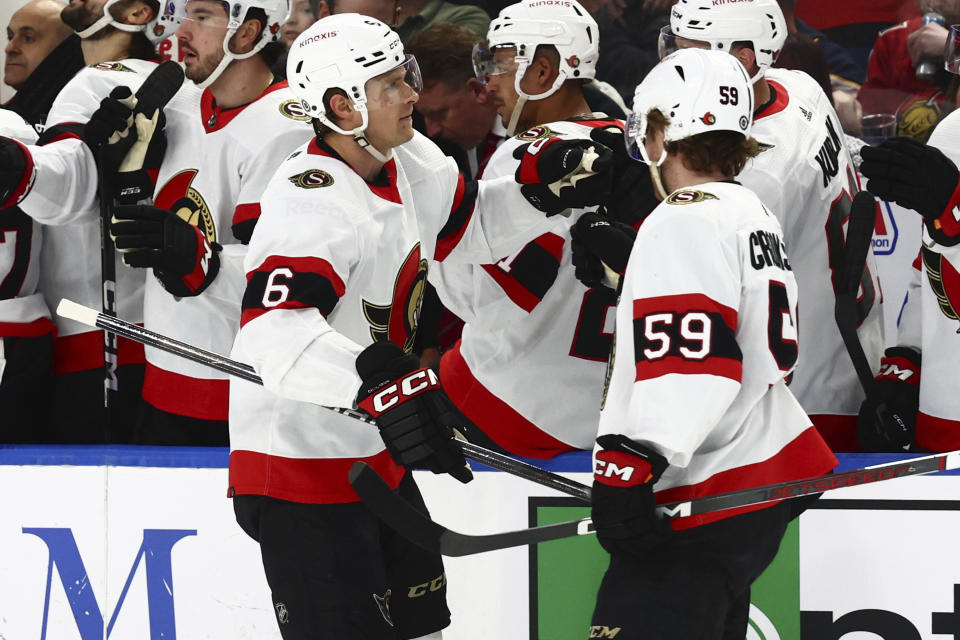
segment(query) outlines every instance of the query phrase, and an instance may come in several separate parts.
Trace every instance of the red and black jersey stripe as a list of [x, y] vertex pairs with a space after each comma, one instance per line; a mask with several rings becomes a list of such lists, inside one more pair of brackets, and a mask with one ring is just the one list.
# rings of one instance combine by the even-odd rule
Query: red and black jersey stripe
[[276, 309], [316, 308], [325, 317], [333, 310], [345, 291], [344, 282], [337, 274], [330, 263], [320, 258], [271, 256], [255, 270], [247, 274], [247, 284], [242, 303], [241, 326], [267, 312]]
[[434, 257], [436, 261], [442, 261], [450, 254], [460, 241], [472, 217], [478, 194], [478, 181], [465, 181], [461, 173], [458, 177], [458, 182], [449, 218], [437, 236], [437, 242]]
[[637, 381], [655, 378], [672, 373], [683, 374], [710, 374], [729, 378], [739, 382], [742, 375], [742, 353], [736, 339], [737, 311], [721, 304], [702, 294], [684, 294], [634, 300], [634, 341]]
[[508, 265], [483, 265], [484, 270], [493, 278], [513, 302], [528, 312], [532, 311], [543, 298], [555, 282], [561, 261], [564, 239], [553, 233], [546, 233], [526, 245]]
[[232, 221], [231, 231], [236, 239], [243, 244], [248, 244], [261, 213], [261, 205], [258, 203], [239, 204], [235, 209]]
[[66, 139], [83, 139], [85, 125], [81, 123], [62, 123], [46, 128], [39, 136], [37, 144], [41, 146]]

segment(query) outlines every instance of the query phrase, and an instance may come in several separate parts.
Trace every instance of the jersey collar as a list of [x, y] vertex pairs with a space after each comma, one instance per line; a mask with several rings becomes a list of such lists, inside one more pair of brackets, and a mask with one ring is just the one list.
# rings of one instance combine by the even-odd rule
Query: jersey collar
[[201, 118], [206, 133], [212, 133], [223, 128], [246, 108], [268, 94], [287, 87], [289, 83], [285, 81], [275, 82], [270, 85], [255, 99], [249, 103], [235, 107], [225, 108], [219, 108], [209, 88], [204, 89], [201, 98]]
[[[374, 195], [391, 202], [403, 204], [397, 186], [397, 174], [395, 158], [391, 158], [388, 162], [384, 164], [381, 170], [374, 180], [364, 182]], [[353, 170], [347, 162], [331, 147], [324, 141], [314, 137], [309, 144], [307, 150], [308, 154], [318, 155], [330, 157], [340, 161]]]

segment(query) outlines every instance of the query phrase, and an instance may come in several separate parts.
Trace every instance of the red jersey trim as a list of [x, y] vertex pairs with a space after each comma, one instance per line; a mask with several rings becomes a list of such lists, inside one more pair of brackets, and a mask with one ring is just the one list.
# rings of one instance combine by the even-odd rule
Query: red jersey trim
[[362, 461], [369, 465], [394, 489], [398, 487], [405, 473], [405, 469], [395, 464], [388, 452], [382, 451], [373, 456], [364, 458], [297, 459], [244, 450], [231, 451], [229, 463], [229, 495], [264, 495], [294, 502], [316, 504], [332, 504], [358, 502], [360, 498], [349, 485], [348, 472], [355, 462]]
[[[103, 332], [98, 330], [65, 336], [58, 336], [55, 341], [53, 371], [54, 375], [61, 375], [75, 373], [104, 367], [104, 353]], [[143, 345], [118, 336], [118, 365], [142, 364], [146, 363]]]
[[808, 415], [820, 434], [832, 451], [849, 453], [854, 452], [861, 452], [862, 450], [857, 438], [857, 416], [823, 414], [821, 415]]
[[13, 322], [0, 322], [0, 337], [38, 337], [50, 334], [55, 336], [57, 332], [55, 324], [48, 318], [40, 318], [32, 321], [23, 323]]
[[447, 221], [441, 229], [438, 235], [433, 259], [439, 262], [443, 261], [457, 246], [465, 233], [468, 227], [473, 215], [478, 194], [478, 185], [475, 181], [471, 181], [469, 191], [462, 174], [458, 174], [458, 180], [449, 217]]
[[477, 425], [499, 445], [514, 455], [533, 458], [547, 458], [578, 449], [557, 439], [543, 431], [485, 388], [474, 376], [460, 353], [461, 343], [459, 340], [451, 350], [444, 354], [440, 363], [440, 381], [447, 394], [461, 412]]
[[[247, 290], [250, 291], [252, 278], [256, 275], [262, 273], [269, 274], [279, 268], [287, 268], [294, 272], [291, 278], [285, 278], [281, 283], [289, 288], [297, 273], [306, 274], [316, 274], [326, 279], [332, 287], [338, 301], [345, 294], [345, 283], [336, 272], [333, 266], [326, 260], [321, 258], [303, 257], [269, 256], [260, 266], [246, 274], [247, 284]], [[247, 306], [247, 293], [244, 297], [244, 306], [241, 316], [241, 327], [256, 318], [270, 311], [278, 309], [297, 309], [314, 307], [310, 302], [293, 298], [289, 298], [280, 303], [269, 307], [259, 306]], [[328, 312], [316, 306], [326, 318]]]
[[142, 392], [144, 400], [156, 408], [169, 413], [196, 419], [225, 421], [228, 417], [229, 393], [229, 380], [199, 379], [167, 371], [147, 362]]
[[[549, 290], [549, 286], [541, 295], [533, 291], [524, 284], [513, 271], [507, 273], [497, 265], [481, 265], [488, 275], [495, 281], [509, 298], [518, 306], [529, 313], [536, 307]], [[536, 244], [556, 260], [556, 265], [551, 265], [554, 275], [550, 285], [555, 281], [556, 273], [562, 260], [562, 253], [565, 240], [561, 237], [551, 232], [540, 236], [527, 245]]]
[[267, 87], [256, 99], [244, 105], [223, 109], [214, 106], [214, 98], [209, 88], [204, 89], [201, 99], [201, 118], [206, 133], [212, 133], [223, 128], [246, 108], [268, 94], [288, 86], [288, 82], [285, 80], [280, 82], [276, 82]]
[[0, 208], [4, 208], [12, 206], [20, 202], [33, 186], [36, 171], [32, 155], [26, 145], [23, 144], [17, 140], [13, 139], [13, 141], [21, 150], [24, 155], [25, 161], [25, 165], [23, 173], [19, 181], [6, 200], [0, 204]]
[[767, 83], [773, 87], [776, 93], [775, 100], [764, 107], [754, 115], [753, 120], [756, 121], [762, 118], [771, 116], [784, 110], [789, 105], [789, 96], [785, 88], [780, 84], [774, 81], [768, 79]]
[[232, 225], [237, 225], [247, 221], [260, 218], [261, 212], [261, 207], [260, 203], [249, 203], [247, 204], [241, 204], [236, 207], [233, 216]]
[[[397, 186], [397, 172], [395, 159], [392, 158], [383, 165], [388, 177], [388, 184], [384, 185], [373, 184], [364, 179], [364, 182], [373, 194], [392, 203], [403, 204]], [[356, 173], [355, 169], [340, 157], [332, 154], [320, 146], [315, 136], [308, 145], [307, 154], [318, 155], [334, 158], [343, 162], [352, 170]]]
[[[655, 493], [657, 503], [689, 500], [695, 498], [771, 484], [804, 479], [827, 473], [837, 466], [838, 461], [812, 425], [805, 430], [773, 456], [763, 461], [722, 471], [697, 484], [671, 488]], [[769, 507], [780, 501], [673, 519], [670, 522], [675, 530], [683, 530]]]
[[932, 416], [920, 411], [917, 418], [916, 427], [916, 443], [920, 448], [934, 452], [945, 452], [960, 449], [960, 420], [954, 420]]

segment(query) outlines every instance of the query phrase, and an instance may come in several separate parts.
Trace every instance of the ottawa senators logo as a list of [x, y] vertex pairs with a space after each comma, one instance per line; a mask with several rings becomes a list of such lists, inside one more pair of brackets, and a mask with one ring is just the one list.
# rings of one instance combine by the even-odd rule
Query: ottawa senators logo
[[715, 195], [697, 190], [682, 190], [672, 194], [664, 201], [668, 204], [682, 205], [700, 202], [706, 200], [714, 200], [718, 199]]
[[[928, 281], [934, 293], [941, 311], [948, 319], [960, 321], [960, 274], [954, 266], [941, 254], [931, 250], [924, 246], [921, 250], [923, 263], [926, 269]], [[959, 326], [956, 333], [960, 333]]]
[[525, 141], [533, 141], [550, 138], [554, 136], [554, 132], [549, 127], [543, 126], [536, 126], [516, 136], [517, 139]]
[[163, 35], [166, 31], [166, 26], [158, 23], [154, 25], [152, 30], [155, 37], [159, 37]]
[[377, 305], [366, 300], [361, 300], [364, 314], [370, 326], [371, 337], [376, 341], [390, 341], [402, 346], [408, 352], [412, 349], [416, 333], [427, 272], [427, 263], [420, 255], [420, 246], [418, 242], [405, 259], [396, 277], [392, 302], [388, 305]]
[[199, 228], [210, 242], [217, 242], [217, 234], [213, 218], [209, 208], [202, 195], [196, 190], [191, 185], [198, 172], [196, 169], [186, 169], [172, 176], [158, 192], [153, 203], [158, 208], [171, 210], [182, 219]]
[[700, 117], [701, 122], [702, 122], [706, 125], [711, 126], [716, 123], [716, 117], [712, 113], [708, 111], [704, 115]]
[[326, 187], [333, 185], [335, 181], [333, 177], [328, 173], [322, 170], [312, 169], [289, 177], [288, 180], [297, 187], [308, 189]]
[[571, 68], [575, 68], [579, 67], [580, 63], [580, 59], [576, 55], [572, 55], [567, 59], [567, 63]]
[[92, 68], [104, 71], [109, 71], [128, 72], [135, 73], [135, 70], [119, 62], [102, 62], [89, 66]]
[[305, 122], [309, 122], [311, 118], [306, 112], [302, 104], [299, 100], [289, 99], [280, 104], [279, 109], [282, 115], [293, 120]]

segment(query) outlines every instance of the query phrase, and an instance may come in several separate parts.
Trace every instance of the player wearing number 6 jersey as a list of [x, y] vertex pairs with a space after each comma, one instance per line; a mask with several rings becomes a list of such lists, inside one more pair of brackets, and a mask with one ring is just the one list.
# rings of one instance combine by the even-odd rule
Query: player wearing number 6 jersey
[[796, 515], [792, 504], [768, 504], [661, 521], [653, 505], [825, 473], [837, 462], [784, 381], [797, 360], [796, 323], [797, 287], [779, 223], [753, 192], [731, 181], [758, 147], [750, 135], [753, 95], [745, 68], [725, 53], [687, 49], [664, 58], [637, 89], [627, 134], [634, 153], [658, 173], [670, 194], [641, 225], [629, 259], [616, 312], [615, 344], [594, 454], [593, 517], [599, 541], [612, 557], [600, 589], [592, 623], [594, 631], [619, 629], [618, 640], [744, 637], [746, 630], [750, 585], [774, 557], [789, 520]]
[[[858, 451], [856, 417], [864, 394], [834, 320], [835, 278], [845, 241], [845, 230], [853, 195], [859, 190], [857, 176], [844, 142], [839, 120], [822, 89], [805, 73], [771, 68], [787, 35], [782, 11], [774, 0], [759, 0], [747, 3], [713, 3], [702, 0], [681, 0], [671, 10], [670, 32], [661, 36], [662, 51], [691, 46], [724, 50], [738, 58], [751, 75], [757, 99], [753, 114], [753, 137], [760, 143], [761, 153], [747, 165], [737, 179], [757, 194], [780, 221], [799, 288], [799, 317], [800, 357], [790, 388], [835, 451]], [[884, 348], [881, 294], [874, 258], [870, 252], [860, 289], [858, 334], [871, 368], [876, 372]]]
[[[275, 605], [290, 614], [277, 617], [284, 640], [324, 637], [381, 640], [438, 637], [448, 623], [443, 568], [439, 556], [421, 551], [372, 518], [348, 483], [347, 472], [355, 461], [364, 460], [405, 497], [423, 505], [407, 466], [424, 466], [468, 481], [461, 451], [450, 439], [453, 412], [433, 373], [418, 369], [418, 359], [409, 357], [417, 326], [427, 260], [488, 263], [517, 249], [529, 234], [543, 233], [552, 223], [543, 213], [599, 201], [605, 194], [609, 153], [593, 142], [563, 141], [527, 154], [526, 193], [516, 188], [517, 176], [465, 183], [454, 162], [411, 126], [420, 78], [415, 59], [405, 55], [398, 35], [381, 22], [354, 13], [322, 18], [293, 42], [287, 63], [290, 85], [313, 120], [317, 136], [282, 162], [263, 193], [260, 216], [244, 264], [247, 276], [240, 330], [232, 354], [255, 367], [265, 386], [230, 380], [230, 491], [240, 526], [259, 542]], [[353, 407], [355, 402], [376, 417], [378, 429], [323, 407]]]

